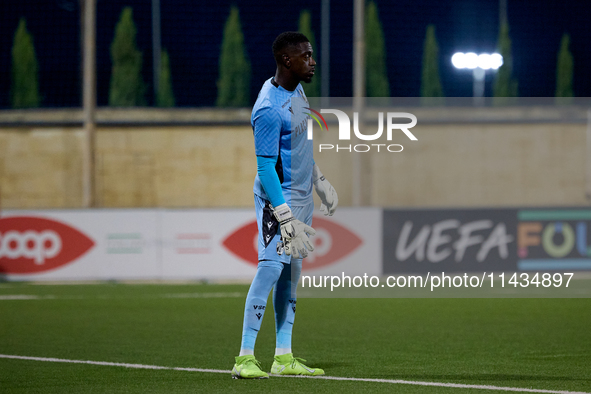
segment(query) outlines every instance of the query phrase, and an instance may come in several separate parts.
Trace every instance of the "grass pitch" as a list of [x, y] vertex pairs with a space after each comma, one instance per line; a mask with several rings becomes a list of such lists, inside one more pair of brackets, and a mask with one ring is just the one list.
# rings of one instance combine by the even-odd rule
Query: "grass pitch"
[[[0, 354], [178, 367], [228, 370], [228, 374], [164, 370], [131, 369], [122, 367], [6, 359], [0, 358], [0, 393], [96, 393], [275, 392], [345, 392], [460, 393], [485, 392], [489, 390], [356, 381], [343, 381], [271, 377], [267, 380], [248, 381], [231, 379], [229, 371], [239, 350], [244, 302], [248, 285], [128, 285], [122, 284], [44, 285], [0, 283]], [[307, 359], [307, 365], [322, 367], [329, 376], [497, 386], [520, 388], [591, 392], [591, 299], [321, 299], [299, 298], [293, 342], [295, 355]], [[270, 301], [257, 344], [256, 355], [266, 370], [270, 369], [274, 348], [274, 318]]]

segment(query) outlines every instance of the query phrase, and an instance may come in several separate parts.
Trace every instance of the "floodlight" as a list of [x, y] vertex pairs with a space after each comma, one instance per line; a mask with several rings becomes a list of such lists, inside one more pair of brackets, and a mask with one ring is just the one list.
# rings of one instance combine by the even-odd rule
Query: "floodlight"
[[491, 68], [492, 68], [492, 66], [491, 55], [484, 53], [479, 55], [478, 56], [478, 67], [484, 69], [482, 70], [487, 70]]
[[452, 63], [456, 68], [461, 69], [466, 68], [465, 62], [464, 57], [465, 59], [464, 53], [458, 52], [453, 55], [451, 61], [452, 59]]
[[473, 78], [473, 93], [475, 105], [480, 105], [483, 103], [484, 89], [485, 87], [484, 82], [486, 70], [496, 70], [503, 65], [503, 57], [498, 53], [494, 53], [490, 54], [486, 53], [477, 54], [473, 52], [464, 53], [462, 52], [457, 52], [452, 56], [451, 60], [454, 67], [460, 69], [468, 69], [472, 70]]
[[478, 67], [478, 56], [475, 52], [470, 52], [465, 54], [464, 59], [466, 66], [466, 68], [470, 69], [474, 69]]
[[502, 66], [503, 64], [503, 56], [498, 53], [494, 53], [492, 54], [491, 55], [491, 68], [495, 69], [495, 70]]

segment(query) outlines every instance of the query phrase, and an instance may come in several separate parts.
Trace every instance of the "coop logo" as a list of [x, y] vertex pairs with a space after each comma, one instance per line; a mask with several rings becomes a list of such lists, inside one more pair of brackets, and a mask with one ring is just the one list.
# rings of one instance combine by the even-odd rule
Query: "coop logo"
[[88, 237], [69, 225], [53, 220], [35, 217], [15, 216], [16, 217], [0, 218], [0, 273], [11, 274], [25, 274], [36, 273], [51, 270], [69, 263], [81, 256], [94, 246], [94, 242]]
[[[336, 263], [337, 262], [351, 253], [361, 245], [362, 241], [358, 236], [348, 229], [331, 221], [318, 217], [314, 217], [313, 222], [313, 226], [316, 231], [316, 235], [310, 238], [314, 246], [315, 250], [309, 254], [303, 261], [302, 266], [303, 271], [310, 270]], [[258, 230], [256, 221], [253, 221], [241, 227], [232, 233], [223, 241], [223, 245], [231, 252], [242, 259], [254, 265], [258, 265]], [[275, 248], [275, 245], [269, 244], [269, 247]]]
[[[306, 114], [311, 116], [307, 120], [307, 134], [308, 140], [313, 140], [313, 134], [314, 120], [320, 126], [321, 131], [325, 127], [328, 132], [328, 126], [326, 121], [322, 114], [333, 114], [337, 117], [339, 128], [339, 140], [344, 141], [351, 141], [351, 122], [349, 117], [345, 112], [335, 109], [321, 109], [320, 112], [308, 107], [304, 107], [311, 112]], [[402, 131], [410, 140], [414, 141], [418, 140], [409, 129], [413, 127], [417, 124], [417, 120], [416, 116], [410, 113], [396, 112], [386, 112], [386, 135], [387, 141], [392, 141], [393, 131], [398, 130]], [[371, 151], [396, 153], [397, 152], [402, 152], [403, 146], [399, 144], [383, 144], [373, 143], [371, 144], [348, 144], [350, 145], [319, 144], [319, 152], [327, 151], [346, 152], [367, 152]], [[373, 134], [363, 134], [359, 129], [359, 112], [353, 112], [353, 132], [358, 139], [365, 141], [373, 141], [377, 140], [382, 136], [384, 129], [384, 112], [378, 112], [378, 130]], [[409, 119], [411, 123], [394, 123], [394, 119]]]
[[591, 248], [589, 238], [589, 233], [591, 221], [591, 210], [525, 210], [518, 213], [519, 222], [517, 228], [518, 256], [520, 260], [518, 264], [520, 269], [558, 269], [562, 268], [581, 269], [591, 269]]

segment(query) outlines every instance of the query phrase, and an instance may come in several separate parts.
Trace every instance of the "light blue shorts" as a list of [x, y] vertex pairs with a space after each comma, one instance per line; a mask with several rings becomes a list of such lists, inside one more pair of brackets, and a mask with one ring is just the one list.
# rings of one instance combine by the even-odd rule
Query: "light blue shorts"
[[[291, 260], [291, 256], [287, 256], [284, 251], [279, 224], [272, 212], [270, 202], [261, 198], [255, 194], [254, 196], [258, 230], [259, 230], [258, 241], [258, 260], [261, 261], [269, 260], [274, 261], [279, 261], [286, 264], [290, 264]], [[314, 207], [313, 203], [305, 206], [291, 206], [292, 212], [295, 218], [310, 226], [312, 225], [312, 216]]]

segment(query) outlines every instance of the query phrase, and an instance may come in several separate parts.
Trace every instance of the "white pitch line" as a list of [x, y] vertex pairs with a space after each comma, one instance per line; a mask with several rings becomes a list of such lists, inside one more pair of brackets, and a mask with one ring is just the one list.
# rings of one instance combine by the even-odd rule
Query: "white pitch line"
[[[133, 297], [136, 298], [211, 298], [236, 298], [245, 297], [245, 293], [235, 292], [202, 292], [200, 293], [173, 293], [158, 295], [148, 295]], [[49, 299], [56, 300], [85, 299], [107, 299], [122, 298], [120, 297], [112, 297], [104, 296], [90, 297], [71, 295], [73, 296], [59, 296], [47, 295], [43, 296], [19, 294], [8, 294], [4, 295], [0, 295], [0, 301], [7, 300], [7, 301], [18, 300], [45, 300]]]
[[245, 294], [238, 292], [211, 292], [207, 293], [177, 293], [165, 294], [160, 297], [167, 298], [234, 298], [243, 297]]
[[0, 295], [0, 300], [25, 300], [40, 299], [41, 297], [34, 295]]
[[190, 368], [172, 367], [137, 364], [121, 363], [97, 361], [77, 360], [55, 358], [35, 357], [0, 354], [0, 358], [26, 360], [32, 361], [55, 362], [64, 363], [85, 364], [107, 366], [114, 366], [137, 369], [166, 370], [174, 370], [196, 372], [219, 373], [230, 373], [230, 371], [225, 370]]
[[[272, 376], [314, 379], [344, 381], [352, 381], [382, 383], [440, 387], [465, 388], [502, 391], [523, 392], [557, 394], [591, 394], [587, 392], [559, 391], [555, 390], [533, 389], [513, 387], [507, 387], [487, 385], [477, 385], [450, 383], [413, 381], [386, 379], [356, 378], [348, 377], [316, 376], [290, 376], [274, 375]], [[231, 374], [228, 370], [176, 367], [172, 367], [149, 365], [95, 361], [81, 360], [75, 360], [55, 358], [36, 357], [12, 355], [0, 354], [0, 358], [35, 361], [69, 363], [121, 367], [139, 369], [164, 370], [168, 370], [209, 373], [218, 373]]]
[[507, 387], [487, 385], [476, 385], [453, 383], [430, 382], [412, 381], [401, 380], [383, 379], [361, 378], [334, 377], [328, 376], [318, 376], [314, 377], [306, 376], [293, 376], [291, 377], [312, 378], [328, 380], [350, 381], [373, 382], [380, 383], [401, 384], [425, 386], [447, 387], [454, 388], [466, 388], [501, 391], [525, 392], [540, 393], [563, 394], [591, 394], [587, 392], [580, 392], [555, 390], [533, 389], [514, 387]]

